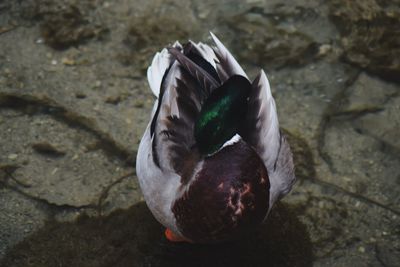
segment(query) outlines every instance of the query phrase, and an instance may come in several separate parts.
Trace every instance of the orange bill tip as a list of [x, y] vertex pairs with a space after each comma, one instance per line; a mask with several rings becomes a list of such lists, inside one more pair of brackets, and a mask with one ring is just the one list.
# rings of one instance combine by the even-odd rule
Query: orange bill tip
[[168, 240], [172, 242], [190, 242], [189, 240], [185, 239], [185, 238], [178, 235], [177, 235], [168, 228], [165, 231], [165, 235]]

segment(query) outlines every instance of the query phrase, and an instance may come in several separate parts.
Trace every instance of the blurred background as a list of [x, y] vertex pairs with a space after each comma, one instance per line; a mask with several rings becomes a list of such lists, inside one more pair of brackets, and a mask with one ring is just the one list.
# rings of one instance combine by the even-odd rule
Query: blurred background
[[[1, 0], [0, 5], [0, 266], [374, 266], [398, 266], [400, 257], [400, 0], [388, 0], [307, 0], [188, 1], [170, 0]], [[189, 39], [211, 44], [209, 31], [214, 32], [237, 59], [252, 80], [262, 67], [267, 73], [276, 102], [282, 130], [287, 134], [294, 153], [298, 181], [293, 190], [273, 211], [269, 220], [258, 232], [244, 240], [211, 247], [169, 244], [163, 237], [163, 230], [153, 218], [144, 204], [135, 173], [135, 158], [140, 139], [148, 122], [154, 98], [146, 81], [146, 70], [156, 52], [177, 40], [183, 43]]]

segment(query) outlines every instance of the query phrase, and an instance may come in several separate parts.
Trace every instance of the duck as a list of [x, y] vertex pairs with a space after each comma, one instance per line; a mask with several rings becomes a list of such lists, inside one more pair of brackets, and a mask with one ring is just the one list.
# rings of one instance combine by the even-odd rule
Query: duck
[[149, 122], [139, 145], [136, 162], [136, 172], [144, 199], [153, 216], [165, 227], [165, 236], [171, 242], [207, 243], [217, 243], [231, 240], [247, 235], [266, 220], [275, 202], [290, 192], [296, 179], [292, 154], [287, 138], [280, 130], [276, 106], [266, 74], [262, 69], [252, 82], [234, 57], [217, 37], [210, 31], [214, 46], [200, 42], [196, 43], [190, 40], [183, 45], [178, 41], [156, 53], [147, 71], [148, 82], [155, 99]]

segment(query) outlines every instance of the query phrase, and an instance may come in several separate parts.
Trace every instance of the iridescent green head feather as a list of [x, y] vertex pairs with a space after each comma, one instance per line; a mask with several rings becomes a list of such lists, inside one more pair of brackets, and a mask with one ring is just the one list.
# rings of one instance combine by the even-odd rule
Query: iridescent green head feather
[[235, 75], [230, 78], [221, 86], [212, 92], [203, 105], [195, 126], [194, 132], [196, 141], [200, 152], [207, 155], [214, 153], [227, 141], [240, 131], [246, 116], [248, 99], [251, 89], [251, 84], [244, 76]]

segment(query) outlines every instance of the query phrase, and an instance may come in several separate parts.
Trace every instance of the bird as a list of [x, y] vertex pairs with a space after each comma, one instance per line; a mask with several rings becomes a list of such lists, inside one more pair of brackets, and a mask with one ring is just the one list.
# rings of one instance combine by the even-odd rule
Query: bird
[[136, 172], [144, 199], [153, 216], [165, 227], [165, 236], [169, 241], [205, 244], [223, 242], [240, 238], [249, 234], [266, 220], [275, 202], [290, 192], [296, 180], [292, 153], [286, 137], [280, 130], [276, 106], [266, 74], [262, 69], [252, 82], [234, 57], [217, 37], [210, 32], [214, 44], [210, 45], [200, 42], [196, 43], [190, 40], [183, 44], [177, 41], [156, 53], [147, 71], [147, 77], [150, 88], [156, 99], [151, 112], [151, 117], [139, 145], [136, 162]]

